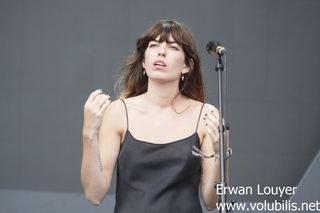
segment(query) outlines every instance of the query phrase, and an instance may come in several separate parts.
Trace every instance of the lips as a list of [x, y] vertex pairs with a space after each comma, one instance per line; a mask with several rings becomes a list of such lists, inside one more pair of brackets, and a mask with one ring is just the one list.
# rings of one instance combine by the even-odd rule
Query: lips
[[153, 65], [159, 67], [166, 67], [166, 63], [160, 60], [158, 60], [154, 62]]

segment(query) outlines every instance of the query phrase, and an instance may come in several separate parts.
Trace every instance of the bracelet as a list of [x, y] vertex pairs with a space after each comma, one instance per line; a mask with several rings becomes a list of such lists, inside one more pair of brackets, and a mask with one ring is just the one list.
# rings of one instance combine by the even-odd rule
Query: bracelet
[[[191, 147], [193, 148], [192, 153], [194, 156], [205, 158], [213, 158], [213, 157], [217, 159], [220, 159], [220, 155], [208, 155], [204, 154], [201, 150], [194, 145]], [[226, 152], [224, 156], [224, 160], [225, 159], [231, 158], [230, 157], [233, 153], [231, 147], [228, 147]]]
[[[232, 150], [231, 147], [228, 147], [226, 152], [224, 156], [224, 159], [226, 159], [230, 158], [232, 154]], [[216, 155], [215, 157], [219, 159], [220, 159], [220, 155]]]

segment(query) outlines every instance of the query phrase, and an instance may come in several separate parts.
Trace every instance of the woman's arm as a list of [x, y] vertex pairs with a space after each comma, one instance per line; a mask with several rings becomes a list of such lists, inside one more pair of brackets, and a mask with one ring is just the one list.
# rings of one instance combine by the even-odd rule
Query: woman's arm
[[[211, 158], [204, 158], [202, 162], [202, 174], [201, 187], [202, 197], [205, 205], [208, 210], [212, 210], [216, 208], [216, 205], [219, 201], [219, 196], [215, 188], [215, 183], [220, 181], [220, 162], [219, 157], [215, 157]], [[219, 155], [219, 135], [218, 131], [219, 119], [219, 112], [214, 106], [206, 104], [204, 110], [202, 124], [202, 128], [205, 132], [201, 147], [201, 152], [208, 155], [214, 154], [215, 155]], [[230, 169], [229, 168], [229, 160], [226, 160], [226, 170]], [[226, 181], [229, 179], [227, 171], [226, 173]]]
[[[81, 169], [81, 179], [86, 198], [94, 205], [100, 205], [109, 189], [119, 153], [121, 141], [121, 134], [123, 122], [120, 116], [124, 107], [119, 105], [121, 104], [119, 100], [111, 103], [104, 102], [107, 106], [103, 105], [103, 97], [100, 101], [96, 100], [96, 101], [91, 100], [91, 104], [85, 104], [85, 114], [83, 132], [83, 151]], [[102, 93], [97, 93], [94, 99], [98, 98]], [[90, 96], [87, 101], [90, 101]], [[100, 113], [102, 109], [104, 112]]]

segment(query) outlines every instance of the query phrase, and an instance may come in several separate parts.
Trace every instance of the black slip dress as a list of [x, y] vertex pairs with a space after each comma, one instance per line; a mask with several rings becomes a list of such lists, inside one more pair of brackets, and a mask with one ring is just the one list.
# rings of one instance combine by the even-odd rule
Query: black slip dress
[[192, 155], [192, 146], [194, 145], [199, 148], [200, 144], [200, 140], [197, 131], [203, 104], [200, 111], [195, 131], [193, 134], [183, 139], [168, 143], [162, 144], [157, 144], [135, 139], [129, 130], [128, 113], [127, 107], [124, 100], [122, 100], [126, 110], [127, 126], [127, 131], [120, 150], [117, 167], [116, 202], [114, 213], [202, 213], [202, 209], [199, 197], [199, 186], [201, 178], [201, 158]]

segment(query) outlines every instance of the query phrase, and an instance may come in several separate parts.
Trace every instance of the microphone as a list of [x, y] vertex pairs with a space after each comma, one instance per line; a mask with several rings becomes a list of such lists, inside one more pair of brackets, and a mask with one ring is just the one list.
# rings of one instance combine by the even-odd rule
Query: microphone
[[221, 45], [218, 41], [209, 41], [206, 46], [206, 48], [207, 52], [211, 55], [217, 55], [221, 56], [225, 54], [226, 52], [226, 51], [225, 47]]

